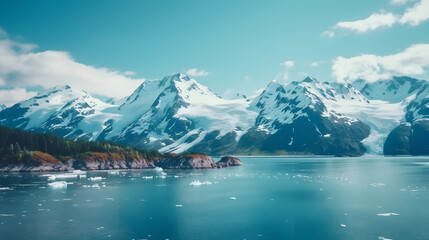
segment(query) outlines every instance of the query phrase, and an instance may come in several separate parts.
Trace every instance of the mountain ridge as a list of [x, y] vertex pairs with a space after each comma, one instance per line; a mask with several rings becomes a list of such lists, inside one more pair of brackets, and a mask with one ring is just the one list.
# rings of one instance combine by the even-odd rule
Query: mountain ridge
[[133, 93], [116, 104], [113, 100], [107, 103], [93, 97], [87, 92], [67, 86], [56, 87], [43, 91], [36, 96], [0, 111], [0, 125], [41, 132], [53, 132], [60, 136], [75, 139], [111, 141], [136, 147], [157, 149], [163, 152], [175, 152], [196, 151], [215, 155], [268, 153], [319, 154], [343, 156], [358, 156], [367, 152], [380, 154], [386, 152], [384, 141], [391, 143], [395, 138], [386, 140], [394, 129], [408, 122], [411, 128], [415, 121], [425, 122], [429, 115], [429, 84], [425, 81], [407, 77], [396, 77], [371, 83], [361, 80], [350, 83], [340, 83], [322, 82], [315, 78], [307, 77], [301, 81], [295, 81], [288, 84], [272, 81], [258, 96], [251, 98], [224, 99], [203, 85], [186, 75], [178, 73], [153, 81], [144, 81]]

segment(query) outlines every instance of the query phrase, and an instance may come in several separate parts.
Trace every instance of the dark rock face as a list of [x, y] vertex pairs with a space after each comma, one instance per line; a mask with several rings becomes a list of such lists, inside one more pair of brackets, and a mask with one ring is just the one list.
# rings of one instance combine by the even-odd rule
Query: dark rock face
[[216, 163], [217, 167], [220, 168], [234, 166], [241, 166], [242, 164], [241, 160], [238, 158], [233, 157], [229, 156], [226, 156], [221, 159], [221, 160]]
[[135, 169], [154, 168], [155, 166], [154, 162], [144, 159], [70, 159], [64, 162], [57, 161], [57, 163], [41, 162], [36, 161], [29, 159], [27, 159], [20, 164], [6, 164], [0, 165], [0, 172], [34, 172], [57, 171], [86, 170], [98, 170], [121, 169]]
[[390, 133], [385, 141], [384, 150], [384, 155], [429, 155], [429, 119], [423, 119], [415, 121], [413, 124], [405, 123], [401, 124]]
[[391, 132], [388, 136], [385, 142], [383, 151], [385, 155], [409, 155], [410, 153], [410, 144], [409, 140], [411, 133], [411, 125], [409, 124], [403, 123], [397, 127], [393, 130]]
[[0, 172], [39, 172], [58, 171], [69, 171], [74, 170], [72, 167], [66, 164], [58, 164], [46, 163], [42, 163], [32, 162], [34, 163], [22, 164], [9, 164], [1, 165], [0, 168]]
[[188, 154], [190, 155], [176, 156], [171, 156], [164, 159], [158, 162], [156, 162], [156, 166], [165, 169], [204, 169], [221, 168], [233, 166], [241, 166], [242, 164], [241, 160], [237, 158], [226, 156], [216, 163], [214, 161], [210, 156], [199, 154]]
[[293, 123], [280, 126], [276, 133], [269, 135], [265, 132], [256, 130], [250, 131], [243, 136], [238, 144], [239, 153], [246, 152], [259, 151], [263, 153], [270, 153], [277, 152], [295, 154], [313, 154], [324, 155], [347, 156], [360, 156], [364, 154], [366, 150], [361, 141], [368, 136], [370, 132], [370, 127], [360, 121], [350, 122], [346, 122], [342, 119], [330, 119], [322, 116], [313, 110], [309, 109], [305, 110], [308, 116], [297, 118]]
[[154, 168], [155, 166], [154, 162], [144, 159], [140, 159], [126, 160], [127, 159], [117, 160], [108, 159], [106, 160], [100, 159], [88, 161], [89, 160], [80, 159], [76, 160], [72, 159], [72, 165], [74, 169], [85, 170], [99, 170], [122, 169], [135, 169]]
[[429, 155], [429, 119], [423, 119], [414, 122], [411, 129], [412, 133], [410, 137], [410, 153], [413, 155]]
[[168, 157], [156, 163], [156, 166], [165, 169], [194, 169], [213, 168], [217, 168], [217, 166], [213, 159], [209, 156], [205, 155], [193, 154], [192, 155], [188, 155], [178, 156]]

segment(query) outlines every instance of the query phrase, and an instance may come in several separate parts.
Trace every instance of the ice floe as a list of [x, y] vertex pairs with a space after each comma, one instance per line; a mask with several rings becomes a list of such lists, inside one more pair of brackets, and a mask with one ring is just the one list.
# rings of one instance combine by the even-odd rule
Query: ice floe
[[100, 181], [104, 178], [100, 177], [90, 177], [89, 180], [92, 181]]
[[382, 237], [384, 236], [379, 236], [378, 239], [381, 240], [391, 240], [393, 239]]
[[48, 180], [51, 181], [55, 181], [56, 179], [60, 179], [77, 178], [78, 176], [78, 174], [66, 173], [64, 174], [45, 174], [41, 176], [46, 177], [48, 177]]
[[0, 216], [5, 217], [13, 217], [16, 215], [14, 214], [0, 214]]
[[192, 182], [188, 184], [191, 186], [195, 186], [206, 185], [210, 185], [213, 183], [209, 181], [200, 182], [202, 181], [197, 180], [196, 181], [192, 181]]
[[381, 187], [387, 185], [383, 183], [372, 183], [368, 185], [371, 185], [369, 186], [376, 187]]
[[55, 181], [57, 182], [48, 183], [49, 186], [54, 189], [58, 189], [67, 188], [67, 185], [68, 183], [64, 181]]
[[236, 200], [238, 198], [234, 197], [230, 197], [231, 200]]
[[393, 216], [397, 216], [401, 214], [395, 213], [378, 213], [377, 216], [387, 216], [385, 217]]
[[157, 171], [162, 171], [164, 170], [160, 167], [155, 167], [154, 170]]
[[0, 187], [0, 191], [11, 190], [13, 190], [8, 187]]

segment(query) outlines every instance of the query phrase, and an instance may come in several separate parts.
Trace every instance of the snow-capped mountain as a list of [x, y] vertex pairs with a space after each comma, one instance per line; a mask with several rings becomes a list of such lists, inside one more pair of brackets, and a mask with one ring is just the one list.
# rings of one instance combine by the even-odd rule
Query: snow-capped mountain
[[101, 121], [95, 121], [94, 117], [101, 114], [104, 110], [113, 106], [103, 102], [96, 98], [91, 97], [87, 92], [66, 85], [62, 87], [56, 87], [40, 92], [37, 96], [21, 102], [0, 112], [0, 124], [11, 127], [42, 132], [53, 132], [61, 136], [69, 137], [75, 139], [79, 138], [84, 139], [93, 139], [93, 135], [97, 133], [98, 128], [90, 128], [84, 126], [90, 124], [95, 125]]
[[[180, 152], [192, 149], [201, 151], [212, 152], [215, 144], [208, 143], [232, 135], [236, 138], [241, 135], [252, 126], [256, 113], [246, 109], [249, 103], [245, 99], [235, 100], [227, 100], [223, 99], [204, 86], [182, 74], [176, 74], [165, 78], [160, 81], [146, 81], [118, 108], [118, 112], [125, 117], [112, 122], [110, 131], [104, 134], [105, 138], [136, 146], [160, 149], [164, 151], [171, 151]], [[197, 146], [202, 142], [204, 146]]]
[[[335, 84], [319, 81], [313, 78], [308, 77], [300, 82], [293, 82], [287, 85], [274, 81], [269, 84], [265, 91], [252, 102], [252, 108], [259, 112], [252, 134], [258, 133], [256, 138], [260, 139], [265, 131], [265, 139], [258, 147], [261, 152], [286, 152], [343, 155], [358, 155], [366, 151], [361, 142], [369, 133], [369, 128], [358, 119], [338, 112], [336, 106], [345, 101], [367, 102], [367, 99], [349, 85]], [[250, 142], [255, 142], [256, 140], [246, 140]]]
[[[57, 87], [43, 91], [36, 96], [0, 111], [0, 124], [16, 128], [45, 132], [53, 132], [61, 136], [74, 139], [107, 140], [144, 148], [153, 148], [165, 152], [197, 151], [215, 155], [228, 154], [318, 154], [341, 155], [360, 155], [366, 152], [375, 153], [389, 152], [389, 146], [398, 142], [394, 136], [400, 136], [403, 145], [403, 133], [411, 133], [414, 126], [421, 129], [429, 115], [429, 85], [424, 81], [406, 77], [395, 77], [391, 79], [370, 83], [360, 80], [347, 84], [324, 82], [308, 77], [301, 81], [284, 84], [273, 80], [259, 96], [250, 98], [240, 96], [231, 100], [223, 99], [209, 89], [183, 74], [175, 74], [159, 80], [143, 82], [129, 97], [119, 100], [110, 99], [104, 102], [83, 91], [69, 86]], [[405, 141], [407, 146], [413, 143]]]

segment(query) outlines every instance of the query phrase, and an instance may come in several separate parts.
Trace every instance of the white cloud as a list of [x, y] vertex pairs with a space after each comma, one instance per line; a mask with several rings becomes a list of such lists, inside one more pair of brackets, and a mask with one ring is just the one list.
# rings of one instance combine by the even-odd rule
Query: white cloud
[[330, 38], [332, 38], [336, 35], [335, 34], [333, 31], [327, 30], [328, 31], [324, 31], [321, 35], [322, 36], [326, 36]]
[[281, 64], [281, 65], [286, 67], [289, 68], [293, 67], [295, 63], [295, 62], [291, 60], [287, 60], [289, 61], [286, 61], [282, 63]]
[[390, 27], [396, 22], [397, 18], [391, 13], [373, 13], [372, 15], [365, 19], [355, 21], [345, 22], [347, 21], [342, 22], [338, 22], [335, 26], [335, 28], [345, 29], [353, 31], [360, 33], [363, 33], [368, 31], [377, 29], [383, 27]]
[[413, 1], [411, 0], [391, 0], [390, 3], [390, 4], [397, 5], [402, 5], [408, 2]]
[[4, 29], [0, 27], [0, 37], [5, 36], [7, 36], [8, 35], [6, 31], [2, 30]]
[[135, 76], [137, 73], [133, 71], [125, 71], [124, 74], [126, 76]]
[[192, 68], [186, 71], [186, 73], [187, 75], [195, 77], [204, 76], [206, 76], [210, 74], [209, 72], [205, 72], [204, 70], [199, 70], [196, 68]]
[[413, 7], [406, 9], [406, 10], [403, 16], [399, 20], [401, 24], [409, 24], [412, 26], [416, 26], [420, 24], [420, 23], [429, 19], [429, 0], [421, 0], [420, 2], [415, 4]]
[[91, 93], [111, 97], [123, 97], [128, 95], [144, 81], [144, 79], [133, 79], [126, 76], [125, 74], [105, 68], [90, 66], [76, 62], [68, 52], [58, 51], [46, 51], [38, 52], [34, 51], [37, 45], [17, 42], [6, 38], [0, 39], [0, 86], [16, 87], [20, 88], [33, 87], [40, 87], [47, 88], [55, 86], [68, 84], [74, 86], [84, 89]]
[[30, 98], [35, 96], [37, 94], [36, 92], [28, 91], [24, 88], [15, 88], [10, 90], [4, 89], [0, 90], [0, 105], [4, 104], [9, 107], [10, 106], [16, 103]]
[[310, 64], [312, 67], [316, 67], [323, 63], [323, 61], [315, 61], [317, 62], [313, 62]]
[[371, 82], [388, 78], [394, 75], [405, 75], [414, 76], [423, 74], [429, 66], [429, 44], [417, 44], [411, 46], [399, 53], [385, 56], [378, 56], [371, 54], [366, 54], [350, 58], [338, 57], [334, 61], [332, 72], [333, 76], [340, 82], [350, 82], [359, 79], [364, 79]]

